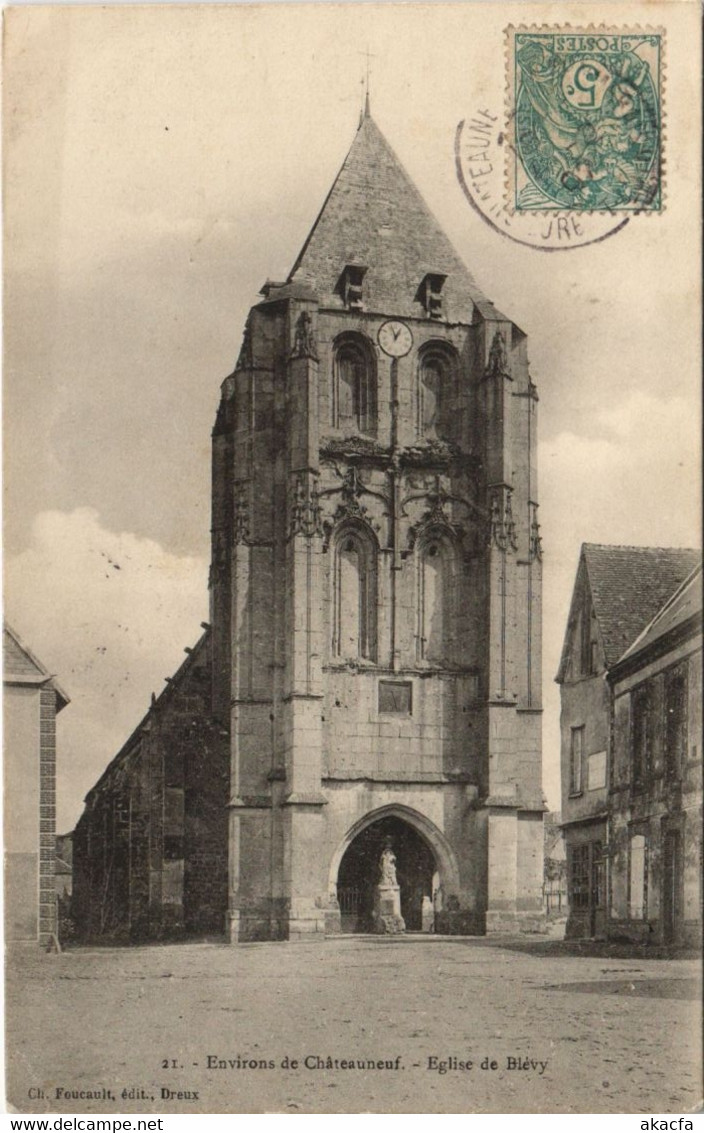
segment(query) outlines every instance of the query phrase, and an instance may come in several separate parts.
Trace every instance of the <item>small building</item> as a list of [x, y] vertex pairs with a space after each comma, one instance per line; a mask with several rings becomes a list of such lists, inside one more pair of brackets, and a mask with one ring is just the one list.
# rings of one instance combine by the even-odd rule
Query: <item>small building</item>
[[5, 624], [3, 633], [5, 842], [5, 935], [7, 941], [35, 941], [44, 946], [49, 945], [57, 930], [55, 882], [56, 770], [56, 716], [70, 701], [56, 680], [9, 625]]
[[584, 544], [581, 552], [557, 681], [561, 687], [561, 746], [562, 824], [567, 852], [569, 913], [566, 938], [606, 937], [608, 893], [605, 851], [610, 840], [608, 835], [612, 692], [606, 676], [700, 561], [697, 550]]
[[702, 588], [700, 565], [674, 594], [607, 675], [613, 701], [613, 764], [609, 811], [610, 910], [609, 936], [668, 944], [698, 945], [702, 936]]

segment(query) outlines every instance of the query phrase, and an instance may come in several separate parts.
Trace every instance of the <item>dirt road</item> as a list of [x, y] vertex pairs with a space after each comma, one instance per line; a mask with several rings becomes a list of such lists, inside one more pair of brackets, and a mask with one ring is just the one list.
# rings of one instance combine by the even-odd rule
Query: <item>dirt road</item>
[[686, 1112], [698, 1104], [701, 1087], [701, 996], [698, 961], [563, 955], [546, 945], [469, 938], [342, 938], [305, 944], [267, 943], [236, 946], [206, 943], [123, 949], [76, 949], [57, 956], [22, 948], [8, 957], [8, 1105], [21, 1112], [459, 1112]]

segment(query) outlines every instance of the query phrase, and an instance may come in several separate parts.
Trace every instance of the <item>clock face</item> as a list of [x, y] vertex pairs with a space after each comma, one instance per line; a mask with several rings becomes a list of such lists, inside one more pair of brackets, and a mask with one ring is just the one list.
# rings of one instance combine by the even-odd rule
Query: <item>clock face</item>
[[407, 325], [397, 320], [389, 320], [380, 327], [378, 333], [378, 342], [383, 351], [392, 357], [402, 357], [409, 353], [413, 344], [412, 333]]

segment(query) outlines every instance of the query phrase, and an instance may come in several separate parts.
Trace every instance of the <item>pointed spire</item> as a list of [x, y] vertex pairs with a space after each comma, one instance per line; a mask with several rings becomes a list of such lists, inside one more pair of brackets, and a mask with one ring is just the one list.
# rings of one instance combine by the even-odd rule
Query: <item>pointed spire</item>
[[445, 316], [451, 321], [469, 318], [475, 305], [486, 318], [497, 320], [503, 317], [481, 292], [369, 113], [369, 93], [367, 88], [364, 111], [351, 148], [288, 277], [288, 283], [302, 283], [312, 288], [324, 305], [338, 306], [340, 277], [348, 264], [366, 268], [364, 301], [367, 309], [412, 317], [423, 313], [417, 295], [423, 277], [430, 272], [446, 276], [443, 294]]
[[370, 61], [373, 56], [368, 47], [365, 52], [366, 60], [366, 72], [365, 77], [361, 81], [365, 91], [364, 102], [363, 108], [360, 112], [359, 124], [358, 129], [361, 129], [364, 120], [370, 117]]

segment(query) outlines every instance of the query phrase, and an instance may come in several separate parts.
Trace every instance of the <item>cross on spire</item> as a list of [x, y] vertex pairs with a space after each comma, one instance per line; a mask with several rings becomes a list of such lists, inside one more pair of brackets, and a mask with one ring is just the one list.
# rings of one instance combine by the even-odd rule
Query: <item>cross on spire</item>
[[361, 81], [365, 89], [364, 107], [360, 114], [360, 127], [364, 118], [370, 117], [370, 73], [371, 69], [370, 60], [377, 56], [370, 52], [368, 45], [366, 51], [362, 53], [366, 59], [366, 77]]

